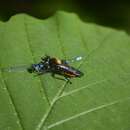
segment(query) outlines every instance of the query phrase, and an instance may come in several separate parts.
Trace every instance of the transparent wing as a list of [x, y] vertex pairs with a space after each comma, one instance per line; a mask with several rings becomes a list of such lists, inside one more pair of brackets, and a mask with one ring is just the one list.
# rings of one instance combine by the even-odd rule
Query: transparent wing
[[1, 71], [4, 72], [24, 72], [28, 70], [26, 69], [28, 69], [30, 65], [22, 65], [20, 66], [14, 66], [6, 68], [0, 68]]
[[77, 62], [83, 60], [83, 57], [82, 56], [79, 56], [75, 57], [71, 59], [66, 60], [66, 63], [70, 63]]
[[78, 70], [84, 63], [85, 61], [86, 63], [86, 59], [87, 59], [89, 55], [85, 56], [78, 56], [71, 59], [65, 60], [65, 63], [70, 64], [75, 62], [79, 62], [79, 63], [77, 67]]

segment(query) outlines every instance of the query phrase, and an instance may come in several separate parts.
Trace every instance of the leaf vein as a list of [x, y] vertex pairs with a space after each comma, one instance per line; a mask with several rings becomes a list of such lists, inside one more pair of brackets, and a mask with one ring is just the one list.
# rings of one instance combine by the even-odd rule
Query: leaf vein
[[104, 79], [103, 80], [97, 81], [93, 83], [88, 84], [84, 86], [73, 90], [62, 94], [58, 99], [62, 98], [66, 96], [69, 96], [70, 95], [78, 92], [90, 87], [91, 86], [92, 86], [103, 83], [104, 82], [108, 80]]
[[50, 106], [48, 109], [48, 110], [44, 116], [42, 118], [36, 129], [36, 130], [40, 130], [45, 123], [48, 117], [53, 109], [54, 106], [58, 100], [58, 98], [63, 92], [65, 88], [68, 83], [69, 82], [66, 82], [57, 93]]
[[80, 117], [90, 113], [93, 112], [97, 111], [110, 106], [117, 104], [130, 99], [130, 97], [128, 97], [123, 99], [117, 100], [116, 100], [112, 102], [98, 106], [89, 110], [82, 112], [67, 118], [57, 122], [48, 126], [48, 129], [52, 128], [61, 124], [65, 123], [69, 121]]
[[60, 23], [58, 17], [58, 15], [56, 15], [56, 20], [55, 18], [56, 23], [57, 35], [61, 49], [62, 52], [65, 58], [66, 58], [65, 51], [64, 47], [61, 40], [60, 31]]
[[12, 106], [14, 110], [15, 114], [17, 117], [18, 123], [20, 126], [22, 130], [24, 130], [25, 129], [23, 124], [22, 119], [20, 115], [19, 111], [18, 111], [13, 98], [7, 84], [3, 75], [3, 72], [1, 72], [1, 77], [5, 86], [5, 90], [6, 90], [9, 97], [10, 103]]
[[[64, 91], [64, 90], [66, 87], [68, 83], [68, 81], [62, 86], [61, 87], [61, 88], [57, 93], [53, 100], [52, 101], [50, 106], [47, 112], [43, 117], [37, 127], [37, 130], [40, 130], [41, 128], [45, 123], [48, 117], [53, 109], [54, 106], [58, 100], [58, 99], [62, 94]], [[63, 45], [62, 45], [60, 33], [60, 24], [58, 19], [58, 15], [56, 15], [56, 20], [55, 18], [56, 24], [57, 29], [56, 27], [57, 31], [57, 38], [58, 38], [62, 53], [63, 53], [64, 57], [66, 57]]]
[[86, 44], [83, 34], [82, 36], [81, 26], [80, 28], [80, 23], [79, 22], [81, 21], [78, 21], [79, 33], [81, 38], [81, 42], [86, 50], [89, 52], [89, 49], [87, 43]]
[[89, 53], [81, 63], [78, 68], [79, 68], [86, 62], [86, 58], [89, 58], [90, 56], [91, 55], [95, 52], [102, 46], [104, 42], [109, 36], [110, 34], [111, 36], [111, 32], [107, 34], [96, 48], [89, 52]]
[[[27, 38], [28, 46], [32, 56], [33, 62], [35, 62], [34, 54], [31, 46], [31, 42], [29, 36], [28, 27], [26, 26], [28, 26], [26, 21], [27, 21], [26, 17], [24, 17], [24, 22], [25, 30]], [[50, 107], [50, 102], [46, 91], [44, 85], [43, 81], [39, 75], [39, 79], [41, 84], [41, 92], [43, 92], [47, 101]], [[44, 98], [43, 97], [43, 99], [44, 99]]]

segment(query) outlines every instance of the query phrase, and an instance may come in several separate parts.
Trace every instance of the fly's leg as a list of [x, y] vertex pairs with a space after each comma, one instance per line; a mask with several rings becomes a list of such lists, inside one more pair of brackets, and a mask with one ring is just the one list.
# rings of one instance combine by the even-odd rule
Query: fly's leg
[[58, 77], [56, 77], [54, 73], [52, 73], [52, 77], [56, 79], [67, 81], [65, 79]]
[[56, 77], [54, 73], [52, 73], [52, 76], [53, 78], [61, 80], [66, 81], [71, 84], [72, 84], [72, 83], [69, 78], [65, 77], [65, 78]]
[[71, 84], [72, 84], [72, 81], [71, 83], [70, 78], [66, 77], [65, 76], [65, 81], [66, 81]]

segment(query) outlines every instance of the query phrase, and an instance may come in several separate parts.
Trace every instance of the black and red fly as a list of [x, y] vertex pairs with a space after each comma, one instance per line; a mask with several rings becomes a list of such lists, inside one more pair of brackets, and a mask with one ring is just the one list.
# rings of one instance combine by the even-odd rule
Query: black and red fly
[[[84, 74], [80, 71], [77, 69], [73, 67], [69, 64], [71, 62], [78, 61], [82, 60], [82, 57], [81, 56], [74, 58], [70, 60], [62, 60], [61, 58], [61, 60], [57, 58], [48, 56], [44, 56], [46, 57], [42, 57], [40, 62], [36, 64], [32, 64], [32, 65], [28, 67], [28, 65], [18, 66], [6, 68], [0, 69], [5, 72], [5, 71], [8, 72], [24, 71], [26, 70], [30, 73], [34, 73], [38, 75], [42, 75], [46, 73], [51, 73], [53, 77], [58, 79], [68, 81], [66, 82], [73, 83], [69, 80], [72, 78], [78, 77], [82, 77]], [[60, 75], [64, 77], [65, 78], [56, 77], [56, 75]]]
[[[70, 78], [81, 77], [84, 75], [82, 72], [75, 68], [69, 65], [69, 61], [63, 60], [58, 59], [58, 58], [47, 56], [43, 57], [45, 58], [41, 58], [41, 62], [37, 64], [33, 64], [28, 68], [28, 72], [32, 73], [36, 73], [37, 75], [41, 75], [47, 73], [51, 73], [53, 77], [59, 79], [69, 81], [67, 82], [71, 83]], [[64, 79], [54, 76], [57, 74], [65, 77], [64, 78]], [[72, 60], [77, 60], [77, 61], [82, 59], [82, 57], [77, 57], [74, 59]]]

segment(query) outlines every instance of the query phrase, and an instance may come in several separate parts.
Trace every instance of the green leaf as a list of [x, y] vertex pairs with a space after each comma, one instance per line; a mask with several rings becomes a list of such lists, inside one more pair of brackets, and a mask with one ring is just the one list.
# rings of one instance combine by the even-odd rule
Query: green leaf
[[71, 80], [73, 84], [68, 84], [65, 82], [52, 78], [50, 74], [46, 74], [41, 76], [35, 76], [26, 72], [0, 72], [0, 130], [129, 130], [130, 128], [130, 53], [130, 37], [125, 32], [107, 28], [97, 25], [83, 22], [74, 14], [61, 12], [57, 12], [54, 16], [45, 20], [41, 20], [22, 14], [14, 16], [6, 23], [0, 22], [0, 68], [28, 64], [40, 62], [40, 58], [46, 54], [64, 59], [69, 59], [78, 56], [83, 56], [86, 58], [80, 63], [73, 63], [74, 68], [80, 65], [79, 69], [86, 74], [81, 78], [75, 78]]

